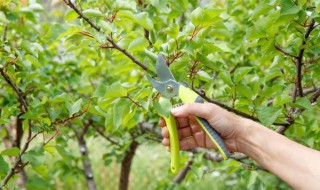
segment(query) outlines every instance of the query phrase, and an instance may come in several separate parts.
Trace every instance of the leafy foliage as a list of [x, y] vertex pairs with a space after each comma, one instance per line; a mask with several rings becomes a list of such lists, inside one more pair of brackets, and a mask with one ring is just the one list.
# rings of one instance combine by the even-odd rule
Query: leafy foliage
[[[146, 79], [145, 74], [153, 72], [157, 54], [162, 53], [177, 80], [186, 82], [196, 89], [204, 89], [206, 97], [240, 115], [259, 121], [266, 126], [283, 130], [289, 129], [286, 135], [301, 143], [317, 149], [320, 149], [319, 110], [316, 93], [319, 89], [320, 67], [319, 61], [320, 3], [316, 1], [291, 0], [237, 1], [154, 0], [138, 1], [129, 0], [79, 1], [26, 1], [9, 0], [0, 3], [0, 74], [0, 179], [4, 182], [12, 166], [16, 170], [25, 171], [29, 179], [24, 186], [29, 189], [53, 188], [52, 184], [60, 185], [60, 188], [71, 188], [75, 183], [81, 188], [85, 182], [84, 171], [80, 163], [83, 159], [73, 147], [77, 140], [77, 134], [82, 132], [86, 139], [91, 139], [89, 149], [95, 150], [92, 155], [101, 153], [100, 168], [94, 168], [94, 176], [100, 175], [99, 169], [121, 161], [134, 140], [147, 145], [152, 134], [139, 128], [142, 122], [156, 123], [158, 117], [155, 110], [157, 96]], [[237, 162], [231, 160], [221, 163], [214, 163], [204, 160], [202, 154], [197, 154], [193, 160], [193, 164], [182, 185], [172, 183], [173, 176], [162, 166], [158, 168], [159, 181], [154, 180], [157, 176], [150, 176], [146, 186], [156, 189], [188, 188], [214, 177], [216, 183], [207, 185], [231, 189], [248, 188], [255, 189], [262, 188], [269, 189], [273, 188], [286, 189], [287, 185], [274, 176], [258, 171], [251, 171]], [[99, 139], [106, 139], [101, 148], [92, 148]], [[185, 154], [180, 161], [182, 168], [188, 159]], [[14, 186], [16, 177], [5, 183]], [[146, 68], [142, 63], [146, 58], [149, 62]], [[205, 168], [216, 168], [213, 174]], [[169, 157], [165, 157], [163, 162], [168, 162]], [[153, 165], [146, 160], [144, 165]], [[18, 167], [14, 166], [18, 157]]]

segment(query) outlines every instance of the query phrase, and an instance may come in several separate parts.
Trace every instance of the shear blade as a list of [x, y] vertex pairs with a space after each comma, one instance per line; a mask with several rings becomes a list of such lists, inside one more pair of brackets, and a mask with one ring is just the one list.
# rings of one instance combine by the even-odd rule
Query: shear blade
[[159, 79], [159, 80], [164, 82], [170, 80], [170, 79], [176, 81], [169, 68], [167, 65], [165, 60], [162, 54], [159, 54], [158, 57], [156, 64], [156, 69], [157, 75]]

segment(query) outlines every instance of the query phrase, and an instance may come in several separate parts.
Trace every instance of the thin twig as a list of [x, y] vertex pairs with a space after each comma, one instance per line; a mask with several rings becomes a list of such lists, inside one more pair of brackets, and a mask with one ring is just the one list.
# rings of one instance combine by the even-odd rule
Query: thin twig
[[28, 111], [28, 106], [25, 99], [23, 98], [22, 91], [19, 87], [18, 88], [4, 71], [3, 68], [0, 68], [0, 73], [6, 81], [12, 88], [14, 90], [18, 97], [18, 100], [23, 107], [25, 109], [20, 112], [24, 113]]
[[286, 52], [281, 48], [279, 47], [281, 46], [275, 45], [274, 46], [276, 49], [277, 50], [283, 53], [283, 54], [297, 59], [299, 57], [297, 56], [296, 56], [287, 52]]
[[121, 145], [110, 137], [104, 134], [102, 130], [98, 127], [92, 124], [91, 125], [98, 133], [102, 137], [111, 143], [118, 146], [119, 147], [121, 147]]
[[138, 103], [140, 102], [135, 101], [128, 95], [126, 96], [122, 96], [125, 98], [129, 99], [129, 100], [140, 108], [143, 108], [143, 106]]

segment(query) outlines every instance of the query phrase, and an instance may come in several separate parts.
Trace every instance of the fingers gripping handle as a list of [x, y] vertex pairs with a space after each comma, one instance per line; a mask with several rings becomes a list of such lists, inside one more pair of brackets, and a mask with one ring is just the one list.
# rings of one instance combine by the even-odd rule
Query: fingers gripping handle
[[[227, 149], [223, 141], [220, 136], [217, 132], [205, 119], [198, 117], [196, 117], [196, 119], [206, 133], [210, 138], [212, 141], [216, 146], [222, 155], [224, 159], [226, 159], [230, 157], [230, 154]], [[204, 100], [196, 93], [190, 89], [181, 85], [180, 84], [179, 95], [179, 96], [184, 103], [192, 103], [190, 102], [204, 103]]]
[[[222, 155], [225, 160], [230, 157], [230, 154], [225, 145], [223, 141], [217, 131], [212, 127], [211, 126], [205, 119], [200, 117], [196, 117], [196, 119], [201, 126], [216, 146]], [[195, 102], [200, 103], [204, 103], [203, 99], [199, 96], [198, 96], [195, 101]]]

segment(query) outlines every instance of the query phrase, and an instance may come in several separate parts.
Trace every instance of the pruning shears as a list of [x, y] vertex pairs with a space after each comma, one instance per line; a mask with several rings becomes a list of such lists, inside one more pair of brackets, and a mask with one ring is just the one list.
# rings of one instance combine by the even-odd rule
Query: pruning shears
[[[156, 63], [156, 73], [159, 80], [157, 80], [147, 75], [148, 80], [157, 91], [162, 95], [159, 99], [159, 102], [154, 104], [155, 108], [158, 113], [165, 121], [168, 128], [169, 134], [170, 143], [171, 165], [171, 169], [172, 173], [177, 173], [179, 169], [178, 167], [179, 161], [179, 152], [180, 150], [179, 141], [175, 118], [170, 113], [172, 107], [170, 99], [177, 96], [181, 99], [183, 103], [192, 103], [190, 102], [204, 103], [204, 100], [195, 92], [181, 83], [177, 82], [171, 72], [164, 59], [163, 55], [159, 54]], [[217, 131], [203, 118], [199, 117], [195, 117], [196, 120], [218, 149], [225, 160], [229, 158], [230, 154], [227, 149], [225, 145]]]

